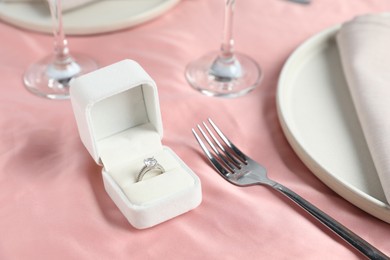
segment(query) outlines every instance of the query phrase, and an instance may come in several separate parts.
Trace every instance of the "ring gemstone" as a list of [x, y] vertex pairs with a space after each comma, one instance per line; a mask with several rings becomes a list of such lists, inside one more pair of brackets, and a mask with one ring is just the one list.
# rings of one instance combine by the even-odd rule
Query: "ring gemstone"
[[153, 167], [157, 164], [157, 160], [156, 159], [152, 157], [153, 158], [148, 158], [144, 159], [144, 163], [146, 167]]
[[157, 171], [161, 174], [165, 172], [165, 170], [157, 161], [154, 157], [150, 157], [152, 158], [148, 158], [144, 159], [144, 165], [142, 169], [140, 171], [136, 179], [137, 182], [141, 181], [145, 174], [150, 171]]

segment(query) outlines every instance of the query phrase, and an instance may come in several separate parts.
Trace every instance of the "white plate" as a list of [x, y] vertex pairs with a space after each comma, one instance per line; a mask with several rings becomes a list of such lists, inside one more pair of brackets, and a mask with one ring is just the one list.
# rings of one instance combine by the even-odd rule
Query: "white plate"
[[312, 37], [299, 47], [288, 59], [281, 73], [278, 85], [277, 96], [278, 115], [285, 135], [295, 151], [301, 159], [318, 178], [341, 196], [353, 204], [376, 217], [390, 223], [390, 209], [388, 205], [358, 120], [343, 73], [335, 38], [340, 26], [337, 26], [326, 30]]
[[[134, 26], [157, 17], [170, 9], [177, 4], [180, 0], [107, 0], [97, 2], [75, 10], [64, 12], [63, 16], [64, 28], [67, 35], [84, 35], [109, 32]], [[5, 3], [0, 1], [0, 19], [6, 22], [22, 28], [47, 33], [51, 33], [52, 29], [50, 13], [46, 3], [34, 2]]]

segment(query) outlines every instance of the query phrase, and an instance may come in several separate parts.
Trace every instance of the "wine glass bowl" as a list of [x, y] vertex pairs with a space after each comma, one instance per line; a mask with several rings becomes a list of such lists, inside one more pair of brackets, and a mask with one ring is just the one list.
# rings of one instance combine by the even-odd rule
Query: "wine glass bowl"
[[206, 95], [211, 96], [225, 97], [229, 98], [241, 96], [248, 93], [261, 83], [263, 74], [259, 65], [251, 58], [245, 54], [234, 52], [234, 41], [232, 35], [232, 28], [235, 0], [226, 0], [225, 7], [225, 17], [223, 39], [221, 46], [220, 51], [211, 52], [189, 63], [186, 68], [185, 76], [189, 84], [195, 89]]
[[33, 94], [51, 99], [69, 99], [69, 83], [74, 77], [95, 70], [97, 66], [96, 62], [90, 58], [82, 54], [76, 53], [70, 54], [68, 44], [63, 30], [62, 17], [62, 0], [48, 0], [53, 24], [54, 46], [54, 52], [46, 57], [31, 65], [24, 74], [23, 80], [26, 87]]

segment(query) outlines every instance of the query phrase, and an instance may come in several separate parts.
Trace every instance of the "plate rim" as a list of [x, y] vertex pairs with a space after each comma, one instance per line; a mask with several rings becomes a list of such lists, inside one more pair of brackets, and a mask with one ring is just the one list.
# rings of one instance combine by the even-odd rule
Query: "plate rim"
[[[154, 19], [158, 17], [171, 9], [181, 2], [181, 0], [162, 0], [161, 2], [148, 10], [129, 17], [126, 19], [122, 19], [119, 23], [118, 21], [105, 27], [95, 25], [93, 26], [79, 27], [69, 26], [68, 27], [64, 21], [64, 28], [66, 35], [82, 36], [85, 35], [93, 35], [113, 32], [133, 27]], [[26, 22], [26, 19], [17, 19], [15, 15], [7, 14], [6, 10], [2, 11], [3, 8], [0, 8], [0, 20], [13, 26], [35, 32], [50, 34], [53, 34], [51, 23], [42, 25], [42, 24], [35, 22]], [[15, 5], [28, 5], [28, 2], [10, 3], [0, 1], [0, 6]], [[83, 9], [89, 7], [84, 7], [77, 10], [69, 12], [83, 12]], [[63, 18], [66, 22], [67, 12], [63, 12]], [[40, 5], [43, 3], [35, 3]]]
[[292, 65], [309, 47], [320, 46], [327, 40], [335, 36], [341, 27], [341, 23], [327, 28], [311, 36], [296, 48], [287, 59], [280, 73], [277, 85], [276, 98], [277, 115], [283, 131], [288, 141], [295, 152], [302, 161], [310, 170], [310, 171], [326, 185], [340, 196], [354, 205], [374, 216], [390, 224], [390, 206], [384, 202], [341, 180], [336, 176], [322, 167], [310, 154], [295, 137], [292, 128], [289, 124], [289, 120], [287, 114], [286, 109], [283, 104], [284, 95], [283, 91], [289, 86], [285, 82], [291, 69]]

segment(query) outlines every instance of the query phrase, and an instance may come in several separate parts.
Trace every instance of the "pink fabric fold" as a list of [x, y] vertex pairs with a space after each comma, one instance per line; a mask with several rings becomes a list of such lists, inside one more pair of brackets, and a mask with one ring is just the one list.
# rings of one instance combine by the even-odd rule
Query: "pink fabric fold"
[[[22, 76], [28, 66], [51, 52], [52, 36], [24, 30], [0, 22], [0, 103], [0, 259], [79, 260], [92, 260], [109, 259], [122, 260], [137, 259], [201, 260], [316, 259], [362, 259], [360, 255], [298, 207], [275, 192], [260, 186], [242, 188], [231, 185], [221, 178], [207, 162], [191, 133], [191, 128], [210, 116], [240, 149], [266, 166], [270, 177], [292, 189], [390, 256], [390, 225], [366, 213], [340, 197], [311, 173], [293, 152], [280, 127], [276, 109], [275, 95], [279, 74], [286, 59], [305, 40], [324, 29], [347, 20], [358, 13], [389, 10], [388, 0], [358, 1], [354, 0], [332, 1], [313, 0], [311, 4], [305, 6], [285, 1], [236, 1], [236, 15], [234, 21], [235, 50], [248, 54], [260, 64], [265, 74], [263, 84], [248, 95], [235, 99], [209, 98], [190, 88], [184, 77], [184, 68], [189, 62], [205, 53], [219, 48], [222, 30], [224, 0], [183, 0], [174, 8], [157, 19], [130, 29], [85, 37], [68, 37], [71, 52], [83, 53], [97, 60], [102, 67], [126, 58], [137, 60], [157, 83], [164, 127], [163, 144], [173, 149], [200, 178], [202, 183], [203, 201], [199, 207], [189, 212], [149, 229], [137, 230], [131, 226], [106, 193], [102, 180], [101, 167], [97, 165], [81, 142], [69, 101], [53, 101], [34, 96], [23, 87]], [[136, 0], [146, 4], [150, 0]]]

